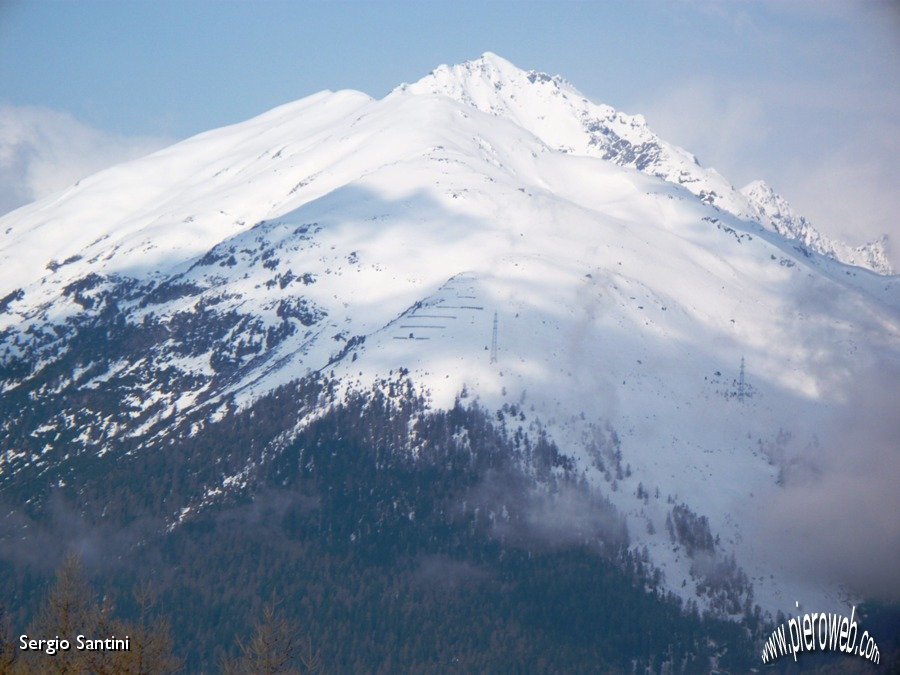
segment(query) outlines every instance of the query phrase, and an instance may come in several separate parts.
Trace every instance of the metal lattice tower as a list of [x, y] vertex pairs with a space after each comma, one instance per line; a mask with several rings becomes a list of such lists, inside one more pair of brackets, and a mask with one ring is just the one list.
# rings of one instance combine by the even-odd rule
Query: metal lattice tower
[[495, 310], [493, 320], [492, 341], [490, 363], [497, 363], [498, 351], [498, 314]]
[[740, 402], [743, 402], [746, 394], [745, 373], [745, 361], [743, 356], [742, 356], [737, 387], [737, 397]]

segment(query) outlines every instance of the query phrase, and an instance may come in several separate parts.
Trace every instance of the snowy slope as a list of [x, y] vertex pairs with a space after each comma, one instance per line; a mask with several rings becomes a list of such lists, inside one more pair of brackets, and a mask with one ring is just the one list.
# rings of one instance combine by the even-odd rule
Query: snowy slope
[[421, 80], [411, 85], [401, 85], [396, 92], [443, 94], [485, 112], [509, 119], [533, 133], [551, 147], [564, 152], [603, 158], [683, 186], [706, 201], [738, 215], [750, 216], [746, 204], [725, 179], [715, 171], [702, 168], [693, 155], [660, 139], [649, 129], [643, 116], [623, 114], [606, 105], [593, 103], [561, 77], [531, 71], [526, 73], [495, 54], [487, 53], [477, 60], [454, 66], [443, 65]]
[[[754, 511], [779, 492], [779, 465], [766, 450], [785, 429], [799, 446], [812, 441], [844, 399], [838, 379], [898, 356], [899, 278], [878, 275], [808, 252], [770, 222], [752, 222], [750, 201], [686, 153], [651, 136], [642, 120], [590, 103], [562, 80], [520, 70], [488, 54], [478, 61], [436, 72], [377, 101], [356, 92], [320, 93], [240, 124], [208, 133], [86, 179], [58, 196], [20, 209], [0, 220], [0, 389], [7, 402], [0, 475], [69, 458], [60, 435], [75, 427], [82, 449], [103, 454], [121, 437], [157, 438], [184, 416], [213, 420], [229, 398], [244, 406], [275, 387], [314, 371], [333, 372], [345, 387], [364, 386], [403, 367], [437, 406], [449, 406], [463, 389], [490, 409], [517, 402], [569, 453], [577, 457], [586, 475], [626, 515], [636, 546], [646, 546], [673, 591], [695, 597], [690, 556], [670, 541], [665, 524], [673, 504], [683, 502], [703, 516], [754, 582], [756, 600], [768, 609], [789, 608], [799, 593], [807, 602], [838, 597], [842, 590], [795, 577], [747, 530]], [[597, 457], [615, 432], [621, 444], [622, 471], [600, 470]], [[105, 391], [122, 402], [118, 413], [102, 412], [90, 402]], [[40, 400], [44, 416], [36, 423], [21, 400]], [[108, 342], [100, 354], [89, 347], [98, 330]], [[638, 497], [639, 484], [653, 495]]]
[[758, 212], [756, 220], [785, 237], [799, 241], [807, 248], [846, 263], [869, 269], [881, 274], [892, 275], [892, 269], [885, 250], [886, 240], [884, 236], [877, 240], [857, 247], [853, 247], [825, 236], [818, 232], [807, 219], [796, 212], [788, 202], [763, 181], [754, 181], [741, 189], [741, 193], [746, 196]]
[[561, 77], [533, 71], [525, 72], [493, 53], [485, 53], [480, 59], [455, 66], [442, 65], [417, 83], [401, 85], [396, 91], [443, 94], [485, 112], [512, 120], [533, 133], [551, 147], [564, 152], [599, 157], [682, 186], [705, 201], [740, 218], [763, 223], [787, 238], [796, 239], [812, 251], [884, 274], [892, 273], [882, 242], [874, 242], [858, 247], [851, 247], [823, 236], [760, 180], [738, 191], [714, 169], [702, 167], [692, 154], [659, 138], [648, 126], [643, 116], [625, 114], [605, 105], [593, 103]]

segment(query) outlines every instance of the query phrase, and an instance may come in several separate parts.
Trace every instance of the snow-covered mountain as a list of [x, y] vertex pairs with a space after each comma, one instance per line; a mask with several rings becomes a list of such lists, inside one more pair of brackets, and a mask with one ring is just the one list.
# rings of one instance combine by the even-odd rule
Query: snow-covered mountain
[[856, 247], [828, 238], [815, 229], [809, 221], [793, 209], [788, 202], [762, 180], [751, 182], [740, 191], [757, 210], [756, 220], [788, 239], [796, 240], [808, 249], [848, 264], [870, 269], [880, 274], [890, 275], [893, 271], [886, 252], [886, 236], [875, 241]]
[[692, 154], [659, 138], [648, 126], [643, 116], [624, 114], [608, 106], [591, 102], [572, 85], [560, 77], [532, 71], [524, 72], [495, 54], [487, 53], [477, 60], [454, 66], [443, 65], [415, 84], [400, 86], [397, 91], [443, 94], [485, 112], [503, 117], [530, 131], [552, 148], [565, 152], [602, 158], [682, 186], [705, 201], [742, 219], [750, 219], [771, 227], [786, 238], [795, 239], [810, 250], [849, 264], [867, 268], [882, 274], [891, 274], [892, 270], [884, 249], [884, 239], [854, 248], [825, 237], [760, 180], [738, 191], [714, 169], [702, 167]]
[[[314, 372], [326, 373], [346, 389], [363, 388], [402, 368], [436, 408], [450, 406], [463, 389], [490, 411], [514, 402], [559, 445], [576, 459], [587, 480], [610, 498], [673, 591], [702, 601], [710, 582], [689, 546], [668, 531], [674, 505], [685, 504], [719, 537], [716, 556], [734, 556], [755, 586], [755, 600], [768, 609], [791, 608], [795, 599], [837, 598], [843, 589], [798, 575], [759, 538], [754, 514], [784, 489], [780, 482], [792, 450], [813, 444], [846, 399], [842, 384], [873, 365], [898, 361], [899, 279], [842, 264], [848, 252], [823, 238], [766, 189], [735, 190], [724, 178], [653, 134], [642, 120], [590, 102], [562, 79], [520, 69], [488, 53], [476, 61], [438, 70], [377, 100], [357, 92], [322, 92], [233, 126], [207, 132], [147, 157], [103, 171], [57, 195], [0, 218], [0, 481], [25, 473], [49, 476], [84, 455], [115, 455], [125, 438], [151, 449], [187, 423], [195, 433], [234, 405], [246, 406], [280, 385]], [[172, 518], [170, 526], [242, 480], [224, 475]], [[613, 437], [622, 457], [617, 472], [596, 459]], [[859, 253], [857, 264], [882, 264]]]
[[643, 116], [623, 114], [607, 105], [595, 104], [564, 79], [532, 71], [526, 73], [495, 54], [487, 53], [477, 60], [454, 66], [442, 66], [415, 84], [400, 86], [397, 91], [421, 94], [441, 94], [487, 113], [508, 119], [534, 134], [550, 147], [561, 152], [600, 158], [656, 176], [674, 184], [683, 186], [706, 202], [738, 215], [752, 215], [745, 202], [716, 170], [702, 168], [692, 154], [661, 139], [649, 129]]

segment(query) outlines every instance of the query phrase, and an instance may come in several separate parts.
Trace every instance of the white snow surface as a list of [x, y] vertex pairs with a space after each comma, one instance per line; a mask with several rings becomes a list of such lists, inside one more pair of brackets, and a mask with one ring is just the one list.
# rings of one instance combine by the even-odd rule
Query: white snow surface
[[594, 104], [563, 78], [533, 71], [525, 72], [495, 54], [487, 52], [478, 60], [454, 66], [443, 65], [415, 84], [400, 86], [397, 91], [443, 94], [483, 111], [509, 119], [533, 133], [551, 147], [565, 152], [603, 158], [683, 186], [701, 199], [743, 219], [751, 219], [771, 227], [785, 237], [798, 240], [813, 251], [884, 274], [892, 274], [883, 238], [859, 247], [852, 247], [824, 236], [762, 181], [756, 181], [739, 191], [714, 169], [702, 167], [694, 155], [659, 138], [647, 125], [643, 116], [623, 114], [609, 106]]
[[741, 192], [757, 210], [756, 220], [789, 239], [797, 240], [809, 249], [849, 264], [866, 268], [889, 276], [893, 271], [886, 252], [886, 236], [861, 246], [854, 247], [827, 237], [816, 230], [806, 218], [795, 211], [786, 200], [763, 181], [757, 180], [742, 188]]
[[[760, 449], [784, 428], [801, 442], [813, 440], [844, 400], [838, 380], [897, 356], [900, 313], [898, 277], [873, 273], [877, 261], [839, 248], [823, 251], [812, 227], [766, 187], [737, 191], [717, 172], [701, 167], [692, 155], [655, 137], [642, 119], [590, 102], [559, 77], [522, 71], [490, 53], [473, 62], [439, 69], [413, 85], [402, 85], [380, 101], [354, 91], [322, 92], [233, 126], [204, 133], [147, 157], [103, 171], [54, 196], [0, 218], [0, 298], [19, 288], [25, 293], [0, 316], [0, 330], [65, 317], [81, 309], [61, 296], [62, 287], [90, 273], [157, 279], [176, 274], [224, 300], [221, 305], [272, 320], [278, 300], [302, 296], [328, 312], [320, 322], [298, 330], [227, 391], [244, 404], [306, 373], [327, 368], [349, 386], [362, 386], [404, 367], [437, 407], [450, 406], [463, 387], [489, 409], [519, 402], [626, 516], [635, 546], [646, 546], [673, 591], [693, 597], [689, 558], [665, 534], [668, 495], [704, 516], [753, 581], [756, 601], [771, 610], [840, 599], [844, 591], [799, 578], [746, 528], [754, 512], [780, 490], [777, 470]], [[618, 432], [632, 475], [610, 488], [583, 450], [607, 423]], [[236, 264], [228, 268], [194, 266], [216, 244], [235, 248]], [[239, 253], [261, 240], [277, 251], [277, 270], [265, 268]], [[275, 271], [314, 276], [315, 283], [266, 286]], [[733, 395], [742, 357], [753, 394], [742, 401]], [[158, 314], [175, 314], [190, 297], [152, 308]], [[645, 503], [634, 496], [638, 483], [662, 496]], [[497, 362], [490, 359], [494, 315], [498, 324]], [[190, 407], [197, 392], [184, 392], [172, 409]], [[333, 361], [353, 335], [367, 340]], [[206, 372], [209, 362], [179, 363], [172, 366]], [[102, 386], [102, 376], [84, 386]]]

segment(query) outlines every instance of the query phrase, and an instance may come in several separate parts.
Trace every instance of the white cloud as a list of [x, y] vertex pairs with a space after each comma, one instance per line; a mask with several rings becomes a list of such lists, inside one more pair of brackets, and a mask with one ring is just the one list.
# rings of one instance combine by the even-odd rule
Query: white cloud
[[642, 109], [650, 125], [660, 136], [696, 154], [704, 165], [714, 167], [738, 187], [754, 179], [765, 179], [824, 234], [855, 246], [888, 234], [890, 259], [895, 269], [900, 269], [900, 194], [897, 190], [896, 156], [900, 153], [900, 126], [894, 120], [893, 111], [900, 108], [900, 98], [895, 93], [812, 84], [721, 82], [699, 79], [667, 89]]
[[149, 153], [170, 143], [168, 139], [145, 137], [127, 137], [109, 133], [88, 126], [66, 113], [46, 108], [0, 105], [0, 215], [20, 206], [58, 191], [86, 176], [108, 167]]
[[666, 89], [657, 99], [641, 109], [651, 127], [663, 138], [683, 147], [697, 156], [705, 166], [716, 168], [728, 178], [738, 184], [751, 180], [754, 176], [733, 175], [736, 170], [747, 172], [745, 157], [754, 153], [768, 138], [770, 131], [762, 101], [748, 92], [729, 92], [712, 82], [698, 79], [679, 86]]
[[882, 146], [876, 149], [857, 144], [847, 144], [831, 150], [816, 161], [799, 166], [793, 161], [780, 172], [781, 191], [792, 204], [822, 231], [853, 244], [859, 244], [888, 234], [891, 259], [894, 269], [900, 269], [900, 233], [896, 216], [900, 211], [900, 194], [896, 189], [897, 178], [896, 157], [900, 150], [898, 131], [875, 133]]
[[[836, 378], [846, 395], [847, 405], [838, 409], [813, 446], [791, 450], [781, 463], [784, 468], [782, 490], [756, 509], [750, 527], [761, 527], [751, 535], [776, 551], [791, 551], [785, 559], [800, 575], [826, 583], [838, 583], [866, 597], [892, 602], [900, 601], [900, 567], [896, 564], [900, 543], [900, 493], [897, 489], [897, 477], [900, 473], [900, 455], [897, 451], [897, 439], [900, 435], [900, 418], [896, 396], [896, 383], [900, 372], [893, 354], [878, 354], [873, 365], [860, 366], [854, 362], [845, 373], [853, 373], [849, 378]], [[840, 363], [823, 363], [822, 376], [832, 380], [844, 366]]]

